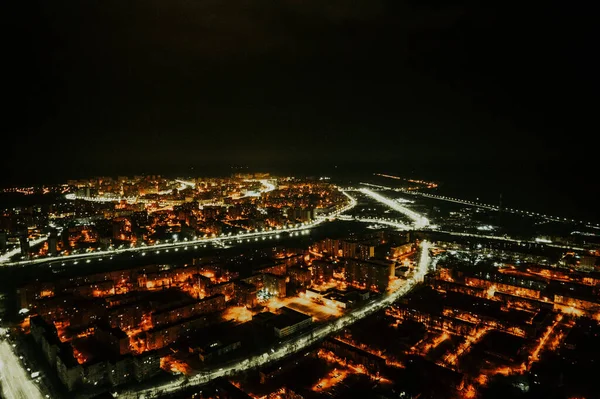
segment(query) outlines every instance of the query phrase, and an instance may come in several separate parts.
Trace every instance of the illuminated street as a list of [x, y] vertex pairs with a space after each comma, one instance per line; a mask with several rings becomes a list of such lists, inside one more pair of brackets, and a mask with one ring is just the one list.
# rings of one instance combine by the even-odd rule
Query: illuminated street
[[14, 353], [10, 344], [6, 339], [4, 329], [0, 328], [0, 385], [3, 399], [42, 399], [43, 397], [38, 387], [30, 375], [31, 373], [25, 370], [22, 365], [22, 362]]
[[[176, 196], [176, 191], [200, 190], [193, 195], [201, 195], [206, 183], [171, 179], [171, 189], [154, 190], [178, 203], [152, 203], [152, 199], [103, 203], [74, 201], [92, 209], [115, 208], [104, 228], [104, 246], [85, 246], [97, 242], [97, 232], [85, 224], [55, 231], [34, 241], [11, 240], [13, 260], [21, 250], [24, 261], [3, 261], [3, 267], [62, 262], [62, 266], [82, 264], [74, 280], [50, 270], [42, 279], [19, 285], [19, 306], [29, 314], [22, 323], [37, 340], [37, 349], [52, 357], [50, 340], [61, 343], [61, 366], [53, 367], [63, 392], [74, 397], [95, 386], [127, 399], [157, 398], [198, 386], [209, 389], [223, 381], [235, 381], [242, 370], [275, 375], [280, 364], [305, 358], [297, 353], [312, 354], [311, 360], [326, 362], [306, 388], [327, 394], [338, 393], [361, 378], [374, 382], [395, 381], [392, 376], [415, 367], [404, 356], [422, 357], [421, 376], [431, 367], [466, 375], [466, 363], [481, 362], [482, 347], [498, 339], [516, 339], [530, 358], [506, 365], [487, 360], [476, 379], [469, 375], [457, 389], [458, 397], [474, 398], [494, 375], [521, 375], [531, 371], [568, 340], [569, 331], [579, 328], [571, 316], [598, 318], [593, 292], [597, 279], [549, 269], [548, 259], [535, 253], [549, 248], [562, 250], [561, 266], [594, 268], [594, 253], [542, 234], [510, 237], [492, 224], [496, 210], [480, 219], [472, 208], [427, 209], [420, 201], [389, 198], [372, 189], [298, 183], [291, 188], [268, 179], [236, 179], [234, 194], [220, 193], [241, 204], [227, 206], [207, 198], [203, 209]], [[2, 341], [3, 397], [40, 397], [44, 395], [23, 367], [7, 368], [6, 364], [19, 364], [7, 343]], [[125, 208], [143, 209], [148, 218], [141, 235], [131, 236], [133, 215], [119, 216]], [[576, 299], [550, 282], [575, 283], [587, 300]], [[400, 330], [416, 338], [402, 352], [399, 345], [387, 345]], [[525, 324], [542, 319], [545, 333], [537, 340]], [[106, 372], [114, 368], [124, 369], [123, 380], [113, 384]], [[194, 251], [201, 248], [227, 249], [208, 257]], [[114, 266], [131, 254], [131, 264], [115, 271]], [[167, 254], [168, 264], [154, 264], [159, 254]], [[94, 302], [102, 305], [103, 313], [96, 322]], [[100, 348], [106, 348], [113, 356], [109, 362]], [[318, 355], [324, 347], [332, 353], [325, 357]], [[119, 346], [100, 346], [119, 339]], [[169, 233], [151, 237], [160, 228]], [[532, 249], [531, 253], [519, 255], [521, 249]], [[98, 368], [97, 381], [89, 378]], [[383, 334], [368, 334], [374, 327]], [[385, 309], [385, 318], [374, 314]], [[323, 231], [308, 235], [314, 227]], [[410, 180], [412, 184], [434, 184]], [[306, 208], [315, 203], [321, 208]], [[26, 244], [40, 246], [31, 250]]]
[[8, 0], [3, 8], [10, 46], [5, 46], [7, 107], [3, 121], [0, 193], [0, 399], [600, 399], [594, 375], [600, 375], [600, 225], [597, 116], [594, 104], [594, 2], [545, 2], [543, 7], [526, 2], [321, 1], [36, 1]]
[[[0, 267], [4, 264], [10, 263], [10, 259], [14, 256], [18, 254], [20, 251], [19, 247], [5, 253], [0, 256]], [[44, 242], [47, 238], [47, 236], [44, 236], [39, 238], [29, 241], [29, 245], [33, 246]]]
[[[298, 223], [294, 226], [278, 228], [273, 228], [251, 231], [235, 235], [230, 234], [211, 237], [203, 237], [191, 240], [186, 240], [155, 244], [151, 246], [133, 246], [126, 248], [119, 248], [111, 250], [102, 250], [56, 257], [49, 257], [19, 261], [10, 261], [11, 257], [20, 252], [18, 248], [0, 257], [0, 266], [21, 266], [46, 263], [60, 260], [65, 262], [70, 260], [74, 264], [84, 260], [99, 259], [110, 256], [127, 253], [139, 253], [143, 256], [152, 251], [158, 253], [171, 250], [175, 251], [197, 249], [199, 245], [215, 244], [223, 246], [263, 239], [277, 239], [284, 235], [292, 236], [305, 232], [309, 229], [318, 226], [343, 214], [356, 206], [356, 201], [348, 192], [342, 191], [349, 201], [347, 205], [330, 214], [318, 217], [314, 221], [306, 223]], [[44, 237], [30, 242], [32, 246], [43, 242], [48, 238]], [[266, 190], [271, 190], [271, 186], [267, 186]]]
[[425, 227], [429, 225], [429, 220], [425, 217], [404, 206], [400, 205], [398, 202], [385, 197], [371, 190], [362, 187], [359, 191], [365, 194], [379, 202], [383, 203], [392, 209], [408, 217], [414, 224], [415, 228], [419, 229]]
[[287, 298], [273, 298], [266, 304], [270, 311], [275, 311], [285, 306], [290, 308], [312, 316], [315, 321], [326, 321], [331, 320], [342, 315], [342, 310], [336, 307], [316, 303], [316, 302], [305, 297], [291, 297]]

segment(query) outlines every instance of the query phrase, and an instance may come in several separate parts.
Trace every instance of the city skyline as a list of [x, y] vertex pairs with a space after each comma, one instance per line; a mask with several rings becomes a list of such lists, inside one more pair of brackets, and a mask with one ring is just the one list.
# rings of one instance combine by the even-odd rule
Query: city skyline
[[597, 382], [588, 376], [600, 375], [600, 261], [599, 162], [600, 135], [595, 133], [594, 12], [589, 4], [413, 0], [150, 0], [28, 1], [9, 0], [3, 9], [5, 76], [0, 162], [0, 398], [18, 399], [597, 399]]
[[581, 370], [596, 370], [590, 354], [598, 347], [600, 267], [600, 224], [511, 206], [442, 195], [439, 182], [378, 173], [358, 182], [327, 177], [298, 177], [242, 172], [228, 177], [102, 176], [35, 188], [17, 188], [4, 193], [45, 202], [11, 206], [0, 213], [0, 275], [0, 359], [2, 396], [14, 399], [108, 397], [140, 398], [224, 399], [232, 395], [246, 399], [266, 396], [272, 399], [382, 397], [429, 397], [441, 399], [547, 398], [549, 392], [588, 396], [594, 391], [594, 382], [580, 379]]

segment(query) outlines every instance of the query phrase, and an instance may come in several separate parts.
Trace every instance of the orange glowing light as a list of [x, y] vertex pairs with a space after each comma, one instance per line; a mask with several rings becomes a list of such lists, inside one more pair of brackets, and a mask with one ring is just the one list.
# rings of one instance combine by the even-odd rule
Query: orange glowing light
[[227, 308], [223, 314], [222, 318], [225, 320], [234, 320], [239, 323], [246, 322], [252, 320], [253, 313], [244, 306], [239, 306], [235, 307], [231, 307]]
[[160, 365], [161, 369], [168, 371], [175, 374], [180, 374], [189, 375], [192, 371], [189, 365], [186, 363], [169, 355], [160, 359]]
[[480, 374], [476, 381], [479, 385], [483, 386], [487, 385], [488, 379], [488, 377], [486, 375], [482, 374]]
[[463, 393], [462, 397], [466, 399], [473, 399], [477, 397], [477, 392], [474, 386], [472, 385], [468, 385], [463, 392]]
[[26, 334], [28, 334], [30, 330], [30, 317], [28, 316], [21, 322], [20, 327], [22, 332]]
[[535, 362], [539, 361], [539, 354], [543, 348], [558, 324], [559, 324], [563, 317], [563, 315], [559, 314], [554, 322], [545, 332], [538, 343], [538, 344], [532, 352], [530, 357], [529, 368]]
[[492, 298], [493, 298], [496, 291], [496, 287], [495, 285], [491, 285], [487, 290], [486, 292], [486, 296], [491, 299]]
[[485, 327], [480, 328], [473, 334], [467, 337], [465, 341], [457, 348], [455, 352], [449, 354], [444, 358], [444, 362], [448, 365], [455, 366], [457, 365], [458, 360], [461, 356], [469, 351], [472, 345], [480, 341], [484, 336], [491, 328], [487, 326], [483, 326]]

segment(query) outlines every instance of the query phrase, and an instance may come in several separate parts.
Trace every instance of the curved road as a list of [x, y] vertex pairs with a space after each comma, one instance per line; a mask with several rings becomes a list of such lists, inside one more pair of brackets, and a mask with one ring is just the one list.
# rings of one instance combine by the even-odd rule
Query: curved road
[[[182, 241], [173, 242], [158, 244], [150, 246], [143, 246], [75, 254], [65, 256], [49, 257], [40, 258], [31, 260], [9, 262], [10, 257], [6, 254], [0, 258], [0, 267], [13, 266], [23, 266], [60, 261], [66, 262], [71, 261], [75, 262], [116, 255], [126, 253], [132, 253], [141, 252], [142, 256], [147, 252], [155, 252], [184, 249], [190, 247], [198, 249], [198, 245], [233, 243], [238, 242], [271, 238], [278, 238], [281, 233], [297, 233], [319, 225], [346, 212], [354, 207], [357, 203], [355, 199], [344, 191], [342, 191], [349, 199], [349, 204], [330, 214], [318, 217], [313, 222], [298, 224], [292, 227], [288, 228], [249, 232], [243, 234], [233, 235], [223, 235], [215, 237], [200, 238], [196, 240]], [[48, 237], [44, 237], [30, 242], [31, 245], [36, 245], [44, 241]], [[14, 256], [20, 250], [16, 249], [10, 256]]]

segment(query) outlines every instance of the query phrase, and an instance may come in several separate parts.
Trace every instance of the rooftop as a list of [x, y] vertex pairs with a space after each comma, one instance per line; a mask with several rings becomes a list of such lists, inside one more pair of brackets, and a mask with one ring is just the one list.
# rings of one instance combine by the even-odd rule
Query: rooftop
[[299, 323], [304, 321], [308, 319], [312, 320], [312, 316], [302, 313], [287, 307], [282, 308], [282, 313], [274, 318], [273, 323], [274, 327], [278, 329], [282, 329]]

